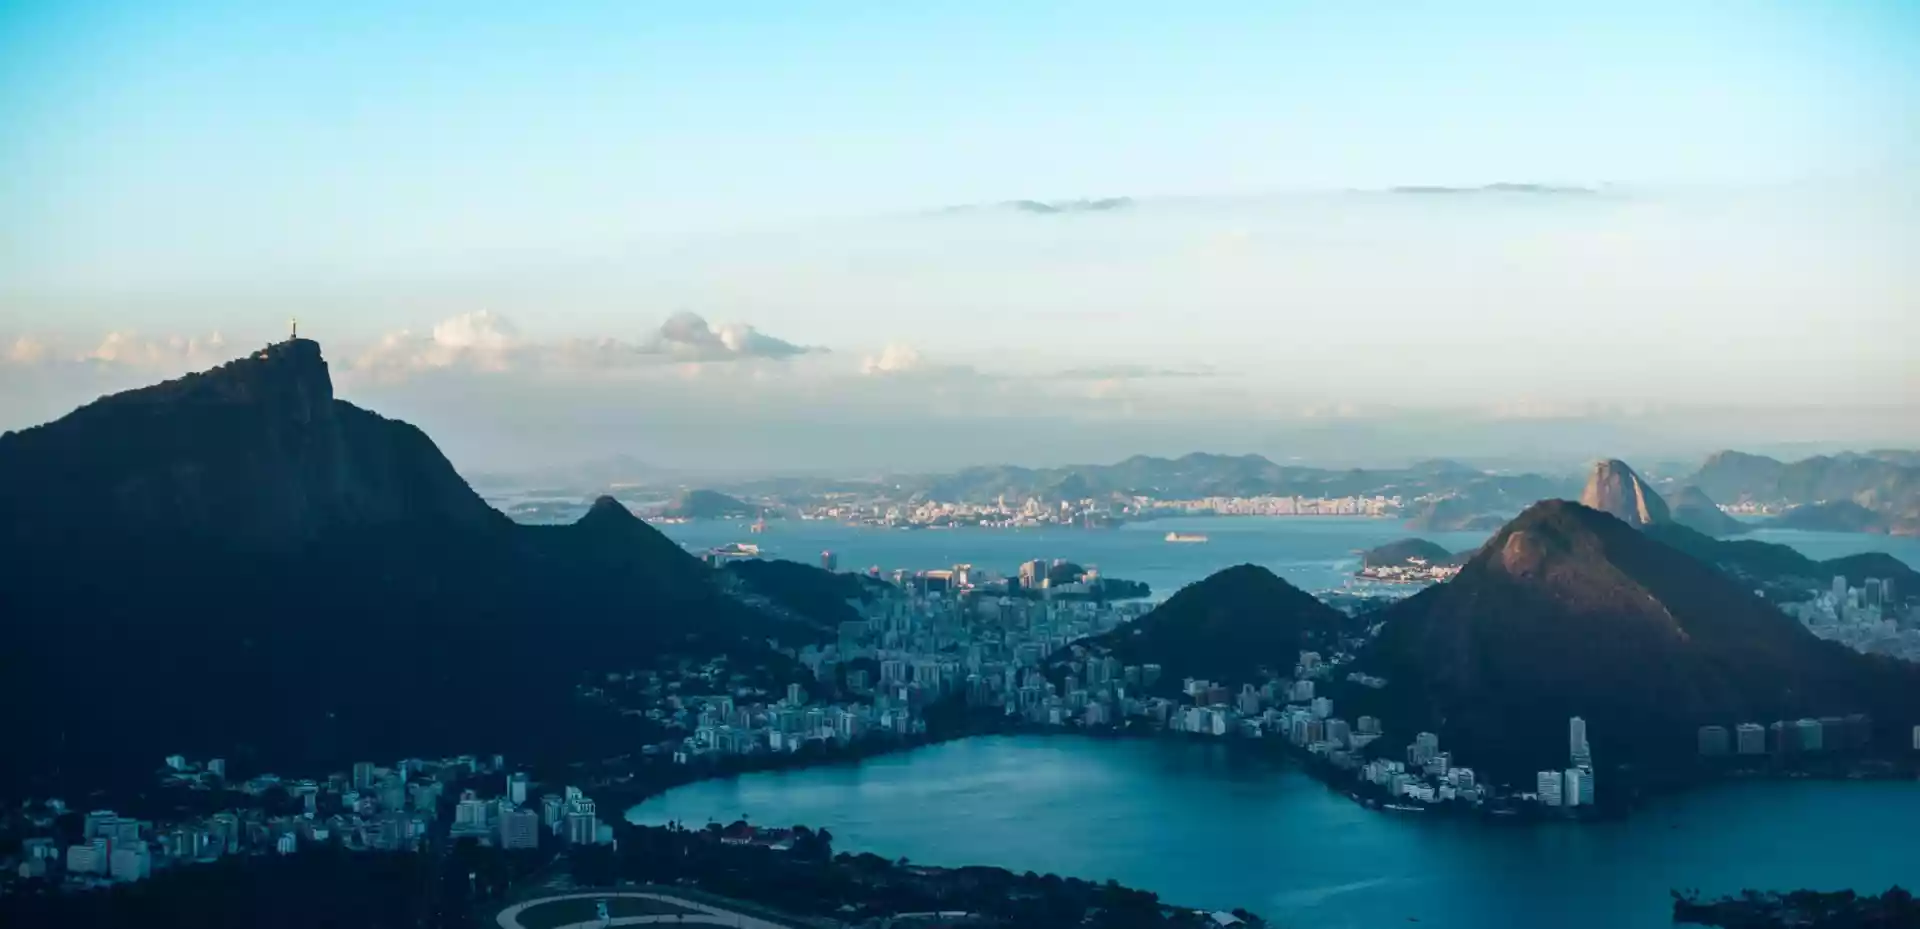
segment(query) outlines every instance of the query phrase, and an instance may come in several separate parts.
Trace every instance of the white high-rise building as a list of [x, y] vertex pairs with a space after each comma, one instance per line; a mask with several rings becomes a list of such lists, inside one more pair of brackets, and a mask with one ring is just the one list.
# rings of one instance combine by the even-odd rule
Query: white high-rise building
[[1562, 771], [1538, 771], [1536, 792], [1541, 803], [1548, 806], [1557, 807], [1561, 805], [1564, 779]]
[[1591, 767], [1591, 754], [1587, 737], [1587, 727], [1583, 718], [1576, 716], [1569, 719], [1570, 759], [1575, 767]]
[[508, 798], [515, 807], [526, 805], [529, 782], [529, 776], [522, 772], [516, 772], [507, 778], [507, 790]]
[[1736, 728], [1736, 752], [1741, 755], [1763, 755], [1766, 751], [1766, 728], [1755, 723], [1743, 723]]
[[1581, 804], [1583, 796], [1590, 800], [1590, 790], [1584, 787], [1585, 781], [1591, 777], [1586, 771], [1576, 767], [1567, 769], [1564, 773], [1564, 783], [1562, 791], [1562, 805], [1569, 807], [1576, 807]]
[[1837, 607], [1843, 607], [1848, 599], [1848, 585], [1847, 578], [1843, 575], [1833, 577], [1832, 588], [1832, 593]]

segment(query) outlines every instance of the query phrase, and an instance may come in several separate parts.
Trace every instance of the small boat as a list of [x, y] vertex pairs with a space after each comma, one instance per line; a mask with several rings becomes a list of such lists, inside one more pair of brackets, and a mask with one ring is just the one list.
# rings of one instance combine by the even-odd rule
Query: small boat
[[1208, 541], [1208, 537], [1202, 534], [1192, 533], [1169, 532], [1165, 537], [1165, 541], [1169, 543], [1204, 543]]

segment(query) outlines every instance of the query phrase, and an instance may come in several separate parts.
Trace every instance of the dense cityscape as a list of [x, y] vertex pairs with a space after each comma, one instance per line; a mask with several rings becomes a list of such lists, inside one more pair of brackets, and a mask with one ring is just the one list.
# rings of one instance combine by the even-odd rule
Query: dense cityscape
[[1274, 496], [1213, 496], [1190, 499], [1167, 499], [1137, 495], [1123, 501], [1027, 497], [1024, 501], [1010, 503], [1004, 495], [994, 502], [928, 501], [897, 503], [866, 501], [833, 501], [796, 508], [800, 518], [838, 521], [846, 524], [885, 527], [943, 527], [1024, 528], [1050, 526], [1107, 527], [1122, 521], [1178, 516], [1225, 516], [1229, 515], [1397, 517], [1412, 501], [1385, 495], [1332, 497]]
[[1902, 600], [1892, 578], [1867, 578], [1862, 586], [1850, 587], [1845, 576], [1835, 576], [1831, 588], [1808, 600], [1783, 604], [1782, 609], [1799, 620], [1816, 635], [1860, 651], [1920, 662], [1920, 606], [1901, 609]]
[[[1125, 664], [1082, 643], [1143, 616], [1148, 604], [1065, 598], [1052, 594], [1085, 592], [1087, 571], [1062, 560], [1032, 560], [1007, 577], [969, 566], [893, 573], [884, 593], [860, 605], [862, 619], [842, 624], [834, 642], [793, 652], [814, 683], [792, 682], [776, 693], [729, 669], [725, 657], [595, 681], [580, 696], [657, 724], [661, 738], [640, 748], [638, 764], [700, 767], [875, 740], [909, 742], [928, 733], [927, 709], [948, 700], [1031, 727], [1148, 732], [1281, 746], [1361, 803], [1400, 813], [1455, 807], [1504, 816], [1527, 811], [1579, 816], [1603, 795], [1583, 718], [1568, 720], [1568, 763], [1520, 785], [1492, 784], [1427, 731], [1389, 752], [1378, 749], [1383, 723], [1373, 716], [1343, 717], [1325, 692], [1335, 683], [1378, 690], [1388, 681], [1345, 668], [1348, 652], [1301, 651], [1290, 676], [1230, 683], [1185, 678], [1176, 698], [1148, 695], [1163, 682], [1160, 664]], [[584, 847], [613, 841], [594, 801], [581, 787], [554, 785], [549, 793], [497, 755], [359, 763], [321, 778], [286, 778], [263, 772], [229, 780], [226, 760], [165, 757], [156, 784], [220, 808], [180, 820], [142, 820], [103, 810], [81, 812], [51, 798], [10, 813], [7, 827], [27, 834], [7, 872], [12, 879], [58, 879], [74, 890], [137, 881], [167, 869], [237, 855], [290, 854], [312, 843], [334, 843], [352, 850], [419, 851], [437, 840], [470, 839], [505, 850], [537, 848], [545, 841]], [[1862, 748], [1871, 728], [1865, 715], [1704, 726], [1698, 732], [1701, 759], [1790, 759]], [[1854, 622], [1892, 623], [1879, 615], [1891, 585], [1877, 580], [1851, 590], [1838, 578], [1832, 592], [1805, 607], [1831, 617], [1835, 603]], [[1911, 746], [1920, 753], [1920, 726]]]

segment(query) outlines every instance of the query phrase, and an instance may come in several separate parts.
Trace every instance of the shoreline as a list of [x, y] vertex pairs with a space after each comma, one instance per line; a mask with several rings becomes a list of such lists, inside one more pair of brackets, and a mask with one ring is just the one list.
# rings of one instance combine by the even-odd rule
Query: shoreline
[[[1338, 775], [1348, 773], [1319, 761], [1303, 750], [1279, 740], [1217, 737], [1122, 728], [1093, 729], [1027, 723], [1009, 718], [1003, 725], [977, 720], [964, 728], [916, 738], [890, 739], [826, 757], [778, 756], [773, 764], [744, 766], [653, 782], [643, 786], [599, 788], [599, 793], [612, 794], [623, 821], [634, 808], [677, 788], [707, 781], [736, 779], [744, 775], [858, 765], [872, 759], [977, 737], [1008, 736], [1174, 742], [1220, 746], [1228, 751], [1284, 762], [1329, 790], [1374, 813], [1388, 816], [1402, 811], [1387, 807], [1401, 798], [1366, 796], [1364, 781], [1340, 782]], [[1411, 813], [1454, 819], [1473, 819], [1497, 825], [1579, 822], [1622, 821], [1643, 810], [1650, 802], [1724, 784], [1763, 781], [1920, 781], [1920, 758], [1881, 773], [1790, 770], [1703, 772], [1692, 777], [1639, 784], [1624, 801], [1584, 808], [1582, 813], [1570, 815], [1531, 806], [1471, 807], [1452, 802], [1424, 804], [1408, 801]]]

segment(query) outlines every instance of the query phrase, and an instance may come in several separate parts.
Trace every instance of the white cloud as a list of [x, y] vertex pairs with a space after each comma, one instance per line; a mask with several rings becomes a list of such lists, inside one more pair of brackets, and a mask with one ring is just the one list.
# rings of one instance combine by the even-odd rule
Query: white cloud
[[908, 345], [896, 343], [885, 346], [878, 355], [868, 357], [862, 362], [862, 372], [869, 375], [887, 375], [904, 373], [924, 369], [926, 365], [924, 358], [918, 350]]
[[26, 365], [36, 364], [48, 357], [49, 349], [46, 344], [28, 336], [19, 336], [8, 348], [5, 359], [8, 363]]
[[515, 327], [507, 320], [485, 310], [449, 318], [437, 323], [428, 335], [420, 335], [408, 330], [387, 334], [354, 361], [353, 367], [383, 376], [400, 376], [412, 372], [457, 367], [488, 371], [502, 371], [511, 366], [514, 354], [522, 345]]
[[665, 356], [673, 360], [687, 362], [731, 361], [757, 358], [780, 359], [815, 351], [759, 332], [753, 326], [736, 323], [722, 325], [716, 329], [698, 314], [682, 312], [669, 317], [658, 330], [638, 347], [639, 353]]
[[229, 360], [230, 352], [223, 337], [217, 331], [206, 338], [175, 336], [149, 339], [132, 332], [117, 331], [110, 333], [92, 350], [80, 356], [79, 360], [141, 369], [170, 374], [214, 365]]
[[707, 363], [781, 359], [824, 350], [802, 347], [765, 334], [746, 324], [728, 324], [715, 328], [697, 314], [683, 313], [671, 317], [656, 331], [638, 343], [610, 337], [569, 339], [547, 342], [526, 339], [509, 319], [483, 310], [441, 320], [425, 336], [408, 330], [387, 334], [357, 358], [351, 367], [385, 379], [402, 378], [409, 374], [444, 369], [489, 372], [514, 370], [535, 373], [602, 373], [673, 366], [683, 376], [697, 376], [697, 367]]

